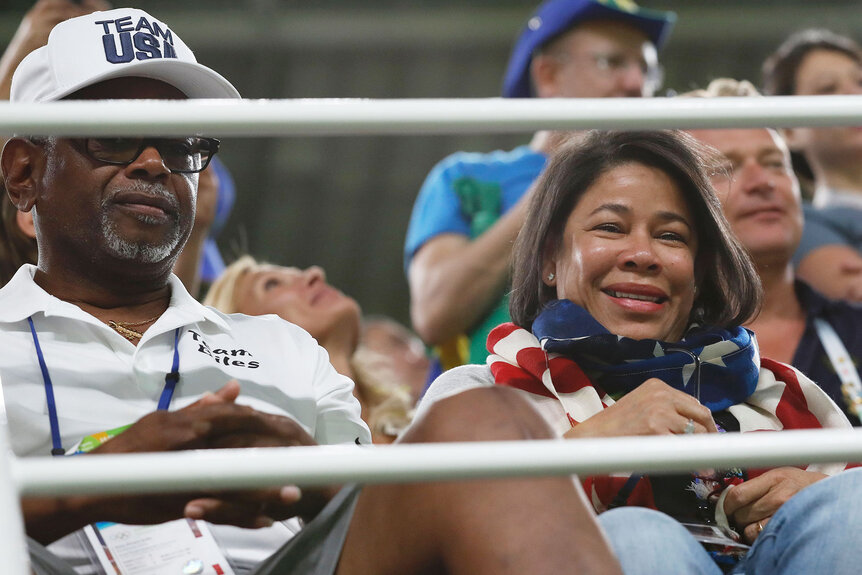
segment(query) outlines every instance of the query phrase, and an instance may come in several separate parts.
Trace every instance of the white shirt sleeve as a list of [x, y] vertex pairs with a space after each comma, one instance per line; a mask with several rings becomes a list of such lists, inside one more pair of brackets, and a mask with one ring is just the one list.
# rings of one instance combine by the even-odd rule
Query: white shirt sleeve
[[361, 407], [353, 392], [355, 382], [336, 372], [325, 349], [317, 345], [314, 378], [317, 397], [317, 415], [314, 438], [320, 444], [356, 443], [371, 444], [371, 435], [369, 429], [361, 417]]
[[481, 365], [462, 365], [449, 370], [437, 377], [427, 390], [418, 406], [414, 420], [418, 420], [429, 408], [435, 402], [470, 389], [485, 387], [491, 387], [495, 384], [489, 366]]

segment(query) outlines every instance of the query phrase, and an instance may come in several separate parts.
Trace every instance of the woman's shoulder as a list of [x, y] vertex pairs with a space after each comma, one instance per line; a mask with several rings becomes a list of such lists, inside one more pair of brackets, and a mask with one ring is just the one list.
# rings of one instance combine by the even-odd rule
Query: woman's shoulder
[[226, 314], [214, 308], [208, 308], [210, 312], [219, 316], [224, 326], [223, 331], [235, 334], [253, 334], [265, 341], [272, 343], [274, 337], [278, 340], [287, 339], [305, 344], [308, 341], [313, 339], [304, 328], [288, 321], [275, 314], [251, 315], [236, 313]]
[[467, 390], [482, 387], [489, 387], [494, 385], [494, 380], [489, 367], [485, 365], [462, 365], [446, 371], [436, 378], [423, 396], [417, 408], [417, 417], [427, 410], [429, 406], [437, 401]]
[[746, 403], [767, 410], [775, 415], [781, 422], [779, 429], [808, 428], [826, 427], [831, 428], [849, 428], [851, 425], [841, 408], [814, 382], [794, 366], [766, 358], [761, 356], [759, 381], [755, 392], [747, 399]]

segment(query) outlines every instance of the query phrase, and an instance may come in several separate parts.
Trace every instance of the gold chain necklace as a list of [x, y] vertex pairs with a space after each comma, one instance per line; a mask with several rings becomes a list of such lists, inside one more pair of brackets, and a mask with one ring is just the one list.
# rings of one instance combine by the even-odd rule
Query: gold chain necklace
[[143, 333], [129, 328], [151, 323], [158, 319], [160, 316], [158, 315], [154, 317], [146, 320], [135, 322], [123, 322], [111, 320], [107, 320], [107, 324], [118, 333], [130, 341], [143, 338]]

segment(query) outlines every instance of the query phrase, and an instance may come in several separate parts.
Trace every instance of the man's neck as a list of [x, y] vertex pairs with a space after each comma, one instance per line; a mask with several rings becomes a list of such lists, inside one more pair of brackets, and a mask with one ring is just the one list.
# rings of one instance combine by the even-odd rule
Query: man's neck
[[782, 266], [774, 265], [758, 266], [758, 272], [762, 281], [764, 295], [762, 309], [758, 318], [796, 315], [795, 312], [801, 310], [801, 305], [796, 295], [794, 284], [795, 280], [792, 266], [788, 263]]
[[349, 355], [330, 353], [329, 355], [331, 364], [338, 373], [351, 379], [355, 379], [355, 374], [352, 363]]
[[832, 190], [858, 193], [862, 196], [862, 158], [854, 158], [853, 162], [837, 162], [828, 166], [813, 166], [816, 176], [816, 184], [818, 188], [826, 188]]
[[128, 270], [101, 270], [102, 273], [80, 274], [67, 268], [61, 268], [40, 264], [34, 275], [34, 282], [50, 294], [62, 300], [73, 304], [103, 321], [136, 321], [156, 317], [165, 311], [169, 304], [171, 292], [169, 281], [170, 267], [165, 271], [152, 269], [149, 273], [141, 268], [134, 276], [125, 272]]
[[322, 347], [325, 348], [330, 358], [330, 362], [337, 372], [353, 379], [354, 373], [351, 360], [358, 343], [354, 334], [348, 329], [338, 329], [324, 337], [320, 337], [319, 342]]
[[793, 269], [788, 261], [781, 265], [756, 263], [763, 287], [763, 302], [760, 313], [752, 320], [744, 325], [754, 331], [757, 336], [762, 356], [787, 363], [791, 362], [801, 339], [806, 323], [806, 314], [796, 294]]

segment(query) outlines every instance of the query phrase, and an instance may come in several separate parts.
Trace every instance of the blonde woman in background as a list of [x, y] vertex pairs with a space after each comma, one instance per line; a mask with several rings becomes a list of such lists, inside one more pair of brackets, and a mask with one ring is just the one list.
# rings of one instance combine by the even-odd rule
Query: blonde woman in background
[[374, 443], [390, 443], [411, 420], [413, 403], [409, 387], [398, 379], [394, 370], [383, 355], [366, 348], [360, 344], [361, 310], [356, 301], [327, 283], [324, 270], [317, 266], [302, 269], [261, 263], [246, 255], [229, 266], [224, 273], [211, 287], [204, 303], [226, 313], [243, 313], [249, 315], [274, 314], [305, 329], [327, 350], [332, 364], [339, 373], [352, 379], [356, 385], [354, 392], [362, 407], [362, 417], [369, 425]]

